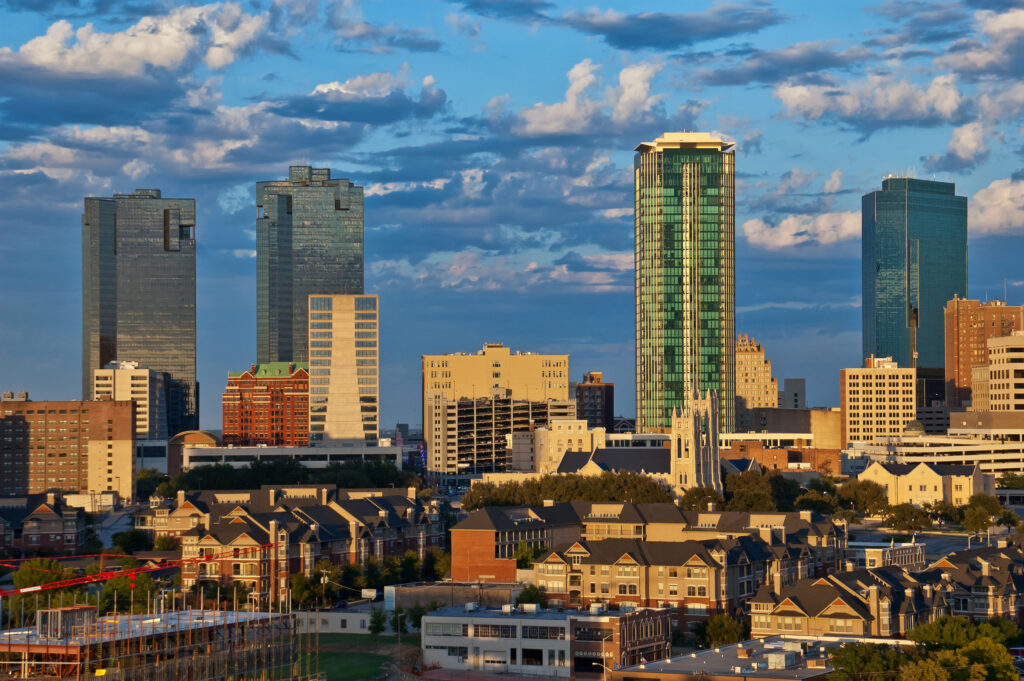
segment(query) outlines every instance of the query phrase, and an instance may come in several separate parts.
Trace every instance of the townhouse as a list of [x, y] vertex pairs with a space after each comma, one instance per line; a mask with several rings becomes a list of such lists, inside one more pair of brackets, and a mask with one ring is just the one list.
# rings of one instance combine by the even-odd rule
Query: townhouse
[[77, 553], [82, 549], [86, 539], [86, 517], [83, 509], [67, 505], [59, 494], [52, 492], [0, 498], [0, 554], [9, 556], [63, 555]]

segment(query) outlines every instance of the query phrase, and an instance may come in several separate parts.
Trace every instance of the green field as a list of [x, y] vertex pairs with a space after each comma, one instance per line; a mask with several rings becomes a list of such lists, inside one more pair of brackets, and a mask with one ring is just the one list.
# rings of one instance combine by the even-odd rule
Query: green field
[[383, 666], [391, 660], [388, 656], [368, 653], [342, 652], [321, 652], [319, 658], [319, 670], [326, 675], [327, 681], [360, 681], [374, 678], [383, 673]]

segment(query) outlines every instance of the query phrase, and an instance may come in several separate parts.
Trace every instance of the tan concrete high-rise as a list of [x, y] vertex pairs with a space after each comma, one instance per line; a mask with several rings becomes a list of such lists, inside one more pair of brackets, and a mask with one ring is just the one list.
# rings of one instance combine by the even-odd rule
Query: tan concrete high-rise
[[1024, 412], [1024, 331], [1014, 331], [1011, 335], [997, 338], [991, 338], [987, 341], [989, 374], [988, 391], [989, 410], [996, 412]]
[[422, 356], [423, 383], [424, 393], [436, 393], [450, 399], [487, 397], [495, 389], [510, 391], [513, 400], [564, 400], [569, 398], [568, 354], [549, 355], [526, 352], [512, 353], [511, 349], [495, 343], [487, 343], [476, 354], [460, 353]]
[[378, 299], [377, 295], [309, 295], [309, 429], [311, 446], [341, 441], [375, 446], [379, 438], [379, 322]]
[[988, 363], [987, 339], [1006, 336], [1024, 328], [1024, 306], [1010, 306], [999, 300], [984, 302], [956, 297], [946, 304], [944, 315], [945, 319], [945, 373], [947, 406], [953, 408], [962, 407], [973, 400], [972, 390], [973, 386], [972, 373], [973, 369]]
[[165, 374], [147, 369], [135, 361], [110, 362], [105, 368], [94, 370], [92, 399], [130, 400], [135, 403], [136, 415], [136, 439], [145, 440], [167, 440], [168, 430], [165, 391]]
[[843, 434], [842, 447], [851, 442], [871, 442], [878, 438], [899, 436], [903, 433], [907, 423], [916, 419], [916, 371], [912, 368], [900, 368], [890, 357], [878, 358], [872, 356], [865, 359], [865, 367], [841, 369], [841, 406]]
[[766, 359], [764, 348], [755, 340], [745, 334], [740, 334], [736, 343], [736, 432], [748, 432], [755, 429], [752, 410], [758, 408], [777, 408], [779, 399], [778, 380], [772, 377], [772, 366], [770, 361]]

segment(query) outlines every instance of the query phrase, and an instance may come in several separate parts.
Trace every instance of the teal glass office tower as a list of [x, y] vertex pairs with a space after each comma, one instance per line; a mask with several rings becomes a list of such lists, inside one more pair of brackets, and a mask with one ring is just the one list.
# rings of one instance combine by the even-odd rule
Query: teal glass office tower
[[113, 361], [132, 361], [167, 376], [164, 382], [169, 436], [199, 427], [199, 385], [196, 379], [196, 283], [195, 200], [163, 198], [159, 189], [140, 189], [132, 194], [116, 194], [111, 198], [85, 198], [82, 225], [82, 399], [93, 399], [93, 372]]
[[364, 289], [364, 256], [363, 189], [346, 179], [331, 178], [330, 169], [292, 166], [287, 180], [258, 182], [255, 189], [258, 207], [257, 232], [257, 363], [308, 361], [308, 298], [315, 294], [362, 294]]
[[694, 392], [716, 391], [719, 397], [720, 432], [734, 432], [735, 413], [735, 279], [734, 164], [733, 144], [704, 133], [667, 133], [652, 142], [638, 145], [635, 156], [635, 324], [637, 383], [637, 433], [670, 428], [673, 409], [686, 409]]
[[944, 345], [944, 307], [954, 296], [967, 297], [967, 198], [956, 195], [954, 183], [904, 178], [886, 178], [881, 188], [862, 197], [862, 274], [863, 356], [891, 356], [900, 367], [917, 367], [922, 379], [936, 373], [937, 386], [925, 387], [926, 392], [919, 395], [919, 402], [927, 404], [936, 399], [944, 399], [943, 368], [945, 364]]

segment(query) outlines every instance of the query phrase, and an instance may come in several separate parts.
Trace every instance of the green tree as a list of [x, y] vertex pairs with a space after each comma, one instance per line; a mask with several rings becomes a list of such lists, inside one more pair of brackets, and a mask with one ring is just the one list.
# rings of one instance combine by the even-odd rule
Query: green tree
[[141, 530], [134, 529], [122, 532], [115, 533], [112, 538], [114, 547], [126, 554], [132, 554], [138, 551], [145, 551], [153, 549], [153, 540], [147, 533]]
[[787, 512], [796, 510], [795, 503], [796, 499], [800, 496], [803, 491], [799, 483], [784, 476], [779, 471], [770, 471], [766, 476], [771, 489], [771, 495], [777, 510]]
[[1008, 652], [1006, 647], [987, 637], [982, 636], [977, 638], [958, 650], [973, 665], [981, 665], [985, 670], [984, 681], [1019, 681], [1019, 675], [1014, 665], [1013, 659]]
[[1021, 523], [1021, 518], [1012, 510], [1007, 509], [1000, 513], [996, 522], [998, 525], [1013, 529], [1017, 528]]
[[156, 538], [153, 545], [155, 550], [162, 551], [173, 551], [179, 548], [178, 540], [173, 537], [165, 535]]
[[727, 476], [725, 480], [726, 502], [725, 510], [736, 511], [776, 511], [777, 507], [773, 495], [772, 485], [768, 478], [760, 473], [748, 470], [742, 473]]
[[517, 606], [524, 603], [534, 603], [546, 608], [548, 602], [547, 595], [543, 588], [533, 585], [527, 585], [518, 595], [515, 602]]
[[385, 559], [383, 567], [383, 583], [386, 585], [393, 585], [400, 582], [402, 569], [401, 561], [397, 556], [392, 556]]
[[146, 573], [136, 574], [133, 580], [130, 576], [115, 577], [104, 582], [100, 597], [100, 612], [130, 612], [138, 613], [146, 611], [148, 600], [159, 591], [152, 578]]
[[321, 559], [314, 565], [312, 582], [311, 586], [318, 597], [321, 604], [326, 605], [333, 602], [338, 595], [339, 589], [337, 585], [341, 583], [342, 568], [327, 559]]
[[540, 552], [528, 546], [525, 541], [520, 541], [514, 554], [517, 569], [530, 569], [534, 561]]
[[168, 476], [152, 468], [141, 468], [136, 475], [136, 496], [140, 499], [146, 500], [155, 493], [157, 488], [161, 483], [169, 480]]
[[831, 649], [831, 663], [834, 670], [829, 681], [877, 681], [881, 679], [898, 679], [900, 667], [908, 661], [906, 654], [895, 648], [866, 643], [855, 643]]
[[519, 482], [506, 483], [499, 486], [491, 483], [474, 484], [462, 499], [463, 508], [469, 512], [485, 506], [540, 505], [546, 500], [557, 499], [574, 499], [586, 501], [616, 501], [638, 503], [672, 502], [674, 497], [671, 491], [662, 483], [648, 476], [636, 473], [619, 471], [614, 473], [606, 472], [598, 476], [566, 475], [548, 475]]
[[960, 648], [979, 638], [989, 638], [1001, 645], [1013, 645], [1021, 639], [1021, 631], [1015, 623], [1005, 618], [993, 618], [976, 623], [962, 617], [954, 616], [944, 616], [926, 624], [920, 625], [907, 633], [907, 638], [931, 650]]
[[401, 578], [401, 582], [405, 583], [417, 581], [421, 573], [421, 562], [416, 552], [410, 550], [405, 552], [401, 559], [400, 574]]
[[888, 498], [885, 488], [877, 483], [867, 480], [862, 480], [854, 478], [844, 483], [836, 489], [840, 507], [853, 509], [860, 516], [877, 516], [883, 514], [888, 506]]
[[708, 647], [715, 647], [739, 642], [745, 639], [743, 623], [727, 614], [717, 614], [710, 617], [705, 621], [699, 623], [695, 629], [695, 633], [700, 641]]
[[365, 588], [371, 588], [380, 589], [384, 585], [384, 581], [381, 571], [381, 566], [374, 556], [369, 556], [365, 562], [363, 572], [363, 577], [365, 581]]
[[425, 551], [422, 567], [423, 579], [430, 581], [441, 580], [450, 569], [451, 565], [451, 558], [449, 554], [437, 547], [430, 547]]
[[291, 593], [292, 601], [297, 604], [302, 606], [311, 604], [316, 599], [316, 593], [310, 581], [304, 573], [296, 573], [291, 575]]
[[713, 504], [715, 508], [720, 509], [724, 507], [724, 500], [721, 494], [711, 488], [699, 487], [693, 487], [684, 492], [679, 501], [679, 506], [682, 510], [693, 511], [708, 511]]
[[887, 526], [898, 531], [915, 532], [932, 527], [932, 521], [927, 512], [908, 503], [891, 506], [885, 513], [885, 521]]
[[411, 628], [421, 629], [422, 619], [429, 611], [427, 606], [417, 603], [406, 609], [407, 626]]
[[1020, 473], [1004, 472], [997, 482], [997, 487], [1011, 489], [1024, 489], [1024, 474]]
[[368, 633], [374, 636], [378, 636], [386, 629], [388, 622], [387, 615], [383, 609], [371, 607], [368, 625]]
[[950, 681], [950, 675], [946, 668], [938, 660], [931, 658], [925, 658], [918, 660], [909, 662], [900, 666], [900, 677], [901, 681]]
[[393, 632], [403, 634], [408, 633], [408, 614], [403, 607], [397, 605], [395, 609], [391, 614], [389, 621], [390, 626]]
[[815, 490], [810, 490], [796, 498], [795, 504], [796, 510], [807, 510], [816, 512], [825, 515], [831, 515], [836, 510], [837, 500], [836, 498]]
[[932, 504], [926, 504], [924, 508], [935, 522], [948, 523], [954, 523], [958, 524], [962, 522], [963, 516], [962, 511], [948, 502], [936, 502]]
[[[358, 566], [353, 564], [345, 564], [342, 569], [340, 583], [348, 589], [363, 589], [366, 585], [365, 578], [363, 578], [362, 572]], [[345, 595], [353, 593], [352, 591], [347, 591]]]

